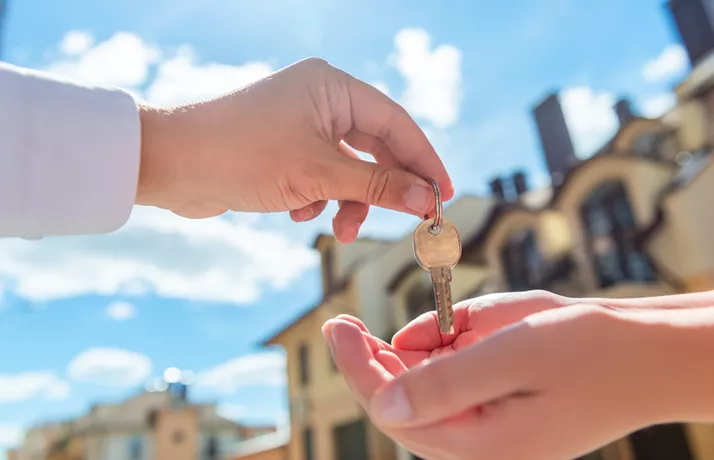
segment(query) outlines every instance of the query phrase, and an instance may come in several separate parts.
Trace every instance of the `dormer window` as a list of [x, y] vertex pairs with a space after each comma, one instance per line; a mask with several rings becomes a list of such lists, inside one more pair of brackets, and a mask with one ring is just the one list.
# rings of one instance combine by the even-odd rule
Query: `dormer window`
[[622, 282], [645, 282], [654, 280], [654, 272], [645, 255], [634, 246], [634, 239], [637, 228], [635, 218], [623, 184], [617, 180], [601, 184], [590, 195], [581, 208], [581, 215], [587, 235], [589, 248], [591, 253], [600, 288], [608, 287]]
[[506, 241], [501, 251], [501, 259], [504, 275], [510, 291], [525, 291], [538, 288], [539, 282], [541, 278], [543, 266], [543, 261], [536, 243], [535, 232], [531, 229], [526, 229], [512, 233]]
[[418, 317], [424, 313], [434, 310], [433, 289], [431, 285], [421, 283], [417, 283], [408, 292], [406, 301], [407, 313], [410, 321]]
[[323, 251], [322, 262], [323, 271], [324, 289], [324, 293], [331, 292], [334, 287], [335, 283], [334, 274], [334, 247], [331, 245]]
[[639, 136], [633, 143], [632, 148], [634, 152], [638, 155], [645, 157], [654, 158], [658, 157], [658, 136], [654, 133], [647, 133]]

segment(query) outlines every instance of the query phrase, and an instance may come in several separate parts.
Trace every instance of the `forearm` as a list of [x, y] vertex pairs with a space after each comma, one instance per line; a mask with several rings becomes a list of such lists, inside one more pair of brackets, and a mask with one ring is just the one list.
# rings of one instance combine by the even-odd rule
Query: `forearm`
[[56, 79], [43, 73], [0, 64], [0, 237], [25, 237], [32, 238], [57, 235], [103, 233], [112, 231], [123, 225], [129, 216], [135, 199], [139, 167], [141, 130], [136, 104], [130, 95], [120, 90], [84, 86]]
[[714, 306], [684, 310], [655, 310], [624, 313], [633, 326], [633, 332], [642, 346], [641, 355], [647, 379], [640, 382], [643, 391], [651, 390], [651, 402], [654, 419], [651, 423], [676, 422], [714, 422]]
[[606, 306], [618, 310], [673, 310], [714, 307], [714, 291], [701, 292], [653, 297], [639, 298], [607, 299], [600, 298], [596, 299], [573, 299], [572, 303], [593, 303]]

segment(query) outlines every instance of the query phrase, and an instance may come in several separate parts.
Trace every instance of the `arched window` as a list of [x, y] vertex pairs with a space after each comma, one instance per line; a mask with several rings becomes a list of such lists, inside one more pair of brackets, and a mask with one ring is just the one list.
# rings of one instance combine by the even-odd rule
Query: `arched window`
[[206, 443], [204, 455], [204, 460], [219, 460], [220, 456], [220, 451], [218, 439], [216, 435], [210, 435]]
[[586, 230], [588, 243], [600, 287], [607, 287], [626, 281], [645, 282], [654, 280], [654, 272], [646, 256], [634, 246], [634, 237], [637, 229], [633, 212], [623, 184], [617, 180], [600, 184], [589, 196], [581, 208], [581, 217]]
[[130, 437], [129, 448], [129, 460], [143, 460], [143, 445], [142, 438], [137, 435]]
[[408, 292], [406, 301], [407, 313], [410, 321], [420, 316], [422, 314], [434, 310], [433, 290], [432, 286], [420, 283], [416, 283]]
[[538, 249], [536, 241], [535, 232], [531, 229], [524, 229], [511, 234], [504, 245], [501, 250], [501, 260], [505, 278], [511, 291], [525, 291], [538, 288], [543, 274], [543, 261]]

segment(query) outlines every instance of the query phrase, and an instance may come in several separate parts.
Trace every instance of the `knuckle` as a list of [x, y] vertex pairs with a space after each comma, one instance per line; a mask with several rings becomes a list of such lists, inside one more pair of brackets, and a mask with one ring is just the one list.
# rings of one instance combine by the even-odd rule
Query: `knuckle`
[[324, 70], [333, 67], [325, 59], [318, 57], [309, 57], [299, 62], [299, 65], [308, 69]]
[[394, 172], [378, 166], [372, 171], [367, 190], [366, 202], [376, 204], [385, 203], [388, 199], [390, 186], [394, 180]]
[[533, 290], [528, 292], [528, 296], [534, 300], [554, 304], [561, 304], [565, 303], [567, 299], [564, 297], [547, 290], [539, 289], [537, 290]]

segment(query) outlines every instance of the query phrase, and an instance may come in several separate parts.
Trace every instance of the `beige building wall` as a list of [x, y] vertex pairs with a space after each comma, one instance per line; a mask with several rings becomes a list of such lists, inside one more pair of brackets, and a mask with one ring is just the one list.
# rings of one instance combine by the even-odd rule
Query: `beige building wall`
[[250, 454], [237, 456], [232, 458], [231, 460], [289, 460], [289, 449], [287, 445], [262, 451]]
[[160, 410], [157, 415], [153, 438], [155, 460], [196, 460], [199, 452], [199, 432], [197, 411], [190, 407], [183, 409], [176, 408]]

